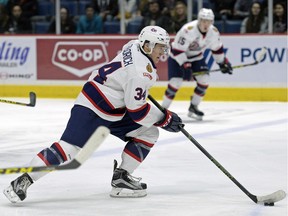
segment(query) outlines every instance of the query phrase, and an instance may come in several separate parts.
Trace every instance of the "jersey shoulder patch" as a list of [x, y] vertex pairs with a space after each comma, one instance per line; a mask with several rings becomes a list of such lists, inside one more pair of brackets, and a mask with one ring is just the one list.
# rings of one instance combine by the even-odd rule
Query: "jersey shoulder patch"
[[151, 63], [148, 63], [146, 66], [146, 70], [147, 71], [143, 72], [143, 77], [146, 77], [150, 80], [154, 79], [153, 78], [152, 73], [153, 71]]
[[150, 73], [152, 73], [153, 72], [152, 67], [152, 66], [149, 62], [146, 67], [146, 70]]
[[192, 25], [188, 25], [190, 26], [187, 26], [187, 30], [189, 30], [189, 31], [193, 29], [194, 27]]
[[214, 31], [218, 33], [219, 32], [217, 28], [214, 26], [213, 28], [213, 32]]

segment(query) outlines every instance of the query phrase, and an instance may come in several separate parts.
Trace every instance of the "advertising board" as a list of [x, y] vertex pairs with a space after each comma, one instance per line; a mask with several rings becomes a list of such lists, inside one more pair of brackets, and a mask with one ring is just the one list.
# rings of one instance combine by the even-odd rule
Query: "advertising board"
[[19, 37], [9, 37], [1, 36], [0, 45], [0, 82], [4, 83], [8, 82], [27, 82], [36, 80], [36, 46], [35, 42], [36, 42], [35, 38]]

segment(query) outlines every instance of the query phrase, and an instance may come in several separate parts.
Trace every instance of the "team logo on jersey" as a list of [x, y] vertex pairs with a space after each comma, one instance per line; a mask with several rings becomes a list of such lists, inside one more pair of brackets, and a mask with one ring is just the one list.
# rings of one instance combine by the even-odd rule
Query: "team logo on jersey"
[[146, 70], [151, 73], [152, 72], [152, 68], [150, 64], [148, 63], [146, 67]]
[[192, 30], [193, 28], [193, 26], [188, 26], [187, 28], [188, 30]]
[[56, 66], [66, 71], [79, 77], [84, 76], [94, 70], [99, 68], [106, 63], [108, 63], [109, 60], [106, 48], [103, 42], [96, 42], [67, 41], [61, 42], [56, 43], [53, 52], [52, 59], [52, 63]]
[[153, 79], [152, 75], [146, 72], [144, 72], [143, 75], [144, 77], [148, 77], [151, 81]]
[[190, 44], [189, 45], [188, 49], [191, 51], [200, 51], [201, 49], [200, 45], [199, 44], [199, 38], [196, 38], [195, 41], [194, 41]]

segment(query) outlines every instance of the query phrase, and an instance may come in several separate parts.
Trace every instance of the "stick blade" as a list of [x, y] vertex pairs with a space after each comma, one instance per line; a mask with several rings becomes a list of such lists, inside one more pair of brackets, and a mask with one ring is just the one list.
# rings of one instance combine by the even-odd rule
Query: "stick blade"
[[265, 55], [267, 51], [267, 49], [268, 48], [264, 47], [260, 50], [260, 52], [256, 61], [257, 63], [261, 62]]
[[27, 106], [29, 106], [34, 107], [36, 104], [36, 94], [34, 92], [30, 92], [29, 94], [30, 102]]
[[266, 203], [274, 203], [282, 200], [286, 197], [286, 193], [282, 190], [279, 190], [271, 194], [264, 196], [257, 196], [257, 203], [263, 204]]

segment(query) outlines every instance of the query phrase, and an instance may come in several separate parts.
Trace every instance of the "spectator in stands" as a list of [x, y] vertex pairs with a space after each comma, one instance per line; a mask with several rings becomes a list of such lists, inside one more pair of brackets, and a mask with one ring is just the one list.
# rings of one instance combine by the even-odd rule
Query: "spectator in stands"
[[8, 22], [9, 18], [5, 5], [1, 4], [0, 5], [0, 33], [4, 33], [5, 32], [5, 28]]
[[[160, 0], [163, 2], [160, 5], [162, 15], [171, 16], [171, 11], [175, 10], [174, 9], [174, 6], [176, 2], [175, 0]], [[182, 1], [186, 3], [186, 1], [184, 0]]]
[[177, 1], [175, 4], [174, 9], [174, 13], [172, 15], [172, 19], [174, 23], [174, 30], [176, 34], [179, 30], [180, 30], [183, 25], [187, 23], [187, 7], [185, 3], [181, 1]]
[[227, 19], [233, 19], [234, 3], [235, 5], [236, 0], [224, 0], [226, 1], [220, 0], [210, 0], [210, 4], [211, 2], [213, 5], [215, 17], [216, 20]]
[[95, 13], [101, 16], [103, 21], [103, 22], [108, 21], [109, 21], [113, 20], [115, 16], [119, 13], [118, 0], [92, 0], [92, 4], [95, 10]]
[[287, 33], [287, 7], [285, 3], [286, 2], [280, 2], [282, 3], [278, 3], [274, 4], [273, 24], [273, 33]]
[[249, 14], [249, 16], [244, 19], [241, 25], [241, 29], [240, 32], [243, 33], [267, 33], [268, 31], [268, 19], [265, 15], [265, 11], [263, 10], [262, 6], [259, 2], [255, 2], [253, 3], [252, 3]]
[[157, 0], [151, 0], [148, 5], [148, 12], [143, 18], [141, 25], [141, 29], [145, 27], [146, 26], [155, 25], [159, 26], [163, 28], [169, 33], [174, 33], [174, 24], [172, 20], [169, 16], [163, 15], [161, 13], [159, 4]]
[[77, 27], [76, 33], [79, 34], [96, 34], [103, 33], [103, 23], [102, 18], [100, 15], [96, 15], [95, 12], [95, 11], [92, 5], [88, 4], [85, 8], [85, 15], [80, 16]]
[[[171, 16], [170, 11], [172, 11], [174, 9], [173, 7], [175, 3], [175, 0], [157, 0], [162, 15]], [[138, 10], [139, 10], [141, 15], [143, 16], [147, 16], [145, 15], [149, 14], [149, 3], [154, 0], [139, 0], [138, 5]], [[184, 0], [183, 0], [183, 1], [187, 2]]]
[[[20, 5], [22, 9], [22, 16], [28, 18], [26, 19], [30, 19], [33, 16], [37, 15], [38, 9], [38, 4], [37, 0], [8, 0], [7, 4], [7, 8], [8, 12], [11, 12], [14, 5]], [[9, 15], [11, 15], [10, 13]]]
[[[76, 25], [73, 20], [71, 16], [70, 15], [68, 8], [64, 7], [61, 7], [60, 12], [61, 34], [72, 34], [76, 32]], [[49, 33], [56, 33], [56, 21], [54, 17], [49, 27], [48, 32]]]
[[149, 2], [152, 0], [139, 0], [138, 5], [138, 9], [139, 13], [141, 16], [145, 16], [149, 13], [148, 10], [149, 12], [148, 8]]
[[235, 4], [234, 5], [234, 19], [243, 19], [247, 17], [248, 17], [251, 3], [251, 0], [236, 0]]
[[32, 33], [32, 26], [30, 20], [22, 14], [22, 9], [20, 5], [14, 5], [12, 9], [12, 15], [10, 16], [8, 21], [5, 27], [5, 33], [8, 34], [23, 34]]

